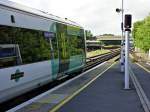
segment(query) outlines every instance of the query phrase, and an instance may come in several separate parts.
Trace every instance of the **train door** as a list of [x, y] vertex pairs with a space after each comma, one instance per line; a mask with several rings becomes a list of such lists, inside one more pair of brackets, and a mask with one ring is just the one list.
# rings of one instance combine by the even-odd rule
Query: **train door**
[[50, 48], [51, 60], [51, 64], [52, 68], [51, 66], [52, 72], [52, 78], [55, 79], [56, 79], [58, 73], [59, 67], [59, 60], [58, 56], [59, 58], [58, 49], [58, 43], [56, 35], [56, 33], [52, 32], [44, 32], [45, 39], [46, 37], [47, 39], [48, 40], [50, 44]]
[[67, 36], [67, 26], [59, 23], [58, 22], [56, 26], [57, 30], [57, 35], [59, 50], [59, 73], [63, 73], [68, 70], [69, 66], [69, 60], [70, 56], [69, 49], [69, 40]]

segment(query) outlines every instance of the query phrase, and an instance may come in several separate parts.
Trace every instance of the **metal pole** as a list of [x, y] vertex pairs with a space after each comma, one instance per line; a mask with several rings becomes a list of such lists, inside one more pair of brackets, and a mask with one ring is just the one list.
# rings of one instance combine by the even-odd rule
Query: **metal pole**
[[124, 42], [124, 34], [123, 36], [124, 31], [123, 33], [124, 29], [123, 27], [124, 25], [124, 1], [122, 0], [122, 42]]
[[129, 39], [130, 29], [127, 29], [125, 32], [125, 89], [130, 89], [129, 86]]
[[122, 7], [121, 11], [122, 13], [122, 17], [121, 28], [122, 32], [121, 41], [121, 72], [124, 72], [124, 50], [123, 52], [124, 46], [124, 37], [123, 30], [124, 32], [123, 24], [124, 26], [123, 20], [124, 22], [124, 1], [122, 0]]
[[124, 1], [122, 0], [122, 22], [123, 24], [123, 20], [124, 16], [123, 18], [124, 8]]

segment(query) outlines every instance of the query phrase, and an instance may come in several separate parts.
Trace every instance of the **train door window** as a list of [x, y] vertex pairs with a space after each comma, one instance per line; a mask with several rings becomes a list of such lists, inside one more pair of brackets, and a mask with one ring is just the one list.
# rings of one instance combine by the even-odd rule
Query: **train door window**
[[78, 41], [78, 47], [80, 48], [80, 52], [81, 54], [84, 53], [85, 55], [85, 44], [84, 31], [85, 30], [81, 29], [79, 30]]
[[67, 26], [67, 34], [69, 38], [70, 44], [70, 52], [71, 56], [75, 55], [79, 55], [83, 53], [84, 46], [83, 48], [84, 44], [85, 46], [84, 42], [84, 34], [82, 35], [83, 32], [81, 32], [80, 28], [69, 26]]
[[69, 50], [70, 50], [69, 47], [70, 47], [69, 44], [69, 40], [67, 34], [67, 26], [63, 24], [58, 23], [56, 24], [57, 32], [58, 43], [59, 49], [59, 63], [60, 61], [59, 67], [59, 71], [60, 73], [65, 71], [68, 70], [69, 64], [70, 55]]

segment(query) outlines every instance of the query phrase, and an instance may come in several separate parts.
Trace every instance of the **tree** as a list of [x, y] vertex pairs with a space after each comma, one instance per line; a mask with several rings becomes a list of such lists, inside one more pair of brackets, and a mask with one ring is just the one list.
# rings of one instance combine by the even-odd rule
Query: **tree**
[[85, 32], [86, 36], [87, 41], [88, 40], [92, 39], [93, 35], [90, 30], [86, 30]]
[[135, 22], [133, 26], [133, 30], [132, 33], [134, 40], [134, 45], [139, 48], [140, 48], [144, 51], [147, 52], [150, 48], [150, 16], [149, 16], [144, 19], [145, 20]]

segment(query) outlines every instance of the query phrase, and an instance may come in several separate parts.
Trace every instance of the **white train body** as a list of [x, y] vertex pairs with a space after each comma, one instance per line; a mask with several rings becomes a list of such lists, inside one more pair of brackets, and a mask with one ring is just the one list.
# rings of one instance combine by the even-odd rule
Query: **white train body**
[[[82, 68], [85, 63], [85, 57], [81, 55], [71, 56], [69, 54], [69, 64], [66, 64], [66, 69], [67, 70], [63, 71], [59, 69], [63, 66], [59, 64], [63, 59], [63, 55], [61, 60], [59, 56], [59, 58], [53, 59], [38, 59], [43, 61], [35, 61], [31, 64], [32, 58], [28, 64], [27, 61], [24, 65], [22, 62], [22, 57], [19, 50], [15, 49], [19, 49], [19, 47], [10, 48], [15, 50], [16, 55], [17, 53], [16, 57], [11, 57], [11, 59], [14, 59], [19, 60], [15, 63], [20, 63], [13, 66], [5, 65], [5, 60], [10, 62], [8, 63], [12, 63], [9, 57], [4, 57], [3, 55], [7, 55], [7, 52], [3, 54], [3, 51], [0, 52], [0, 103], [26, 92], [32, 89], [45, 84], [57, 78], [59, 73], [65, 73], [66, 71], [73, 70], [77, 70], [74, 68]], [[22, 6], [15, 3], [4, 0], [1, 0], [0, 2], [0, 33], [6, 32], [7, 31], [1, 31], [1, 29], [3, 30], [3, 27], [7, 26], [9, 28], [13, 27], [18, 28], [31, 29], [44, 32], [55, 32], [56, 30], [56, 23], [63, 24], [71, 26], [81, 28], [82, 30], [82, 27], [75, 23], [52, 15], [47, 14], [37, 10]], [[5, 45], [6, 47], [7, 43], [4, 45], [0, 43], [0, 48], [2, 49]], [[61, 51], [59, 51], [58, 56], [62, 55], [61, 54]], [[73, 59], [72, 63], [76, 62], [76, 64], [70, 64]], [[13, 44], [12, 42], [13, 45], [17, 46], [20, 44]], [[46, 33], [41, 33], [45, 35], [46, 35]], [[52, 48], [54, 46], [50, 46], [52, 50]], [[82, 52], [83, 54], [84, 52], [84, 48]], [[12, 44], [7, 44], [9, 46]], [[28, 57], [28, 61], [29, 59], [31, 57]], [[6, 38], [4, 37], [0, 37], [1, 38]], [[48, 35], [50, 35], [50, 33], [47, 34]], [[75, 59], [77, 58], [78, 60]], [[57, 62], [60, 61], [59, 63]]]
[[[32, 64], [30, 64], [19, 66], [13, 67], [2, 69], [0, 69], [0, 83], [1, 81], [0, 88], [0, 102], [4, 102], [3, 101], [13, 97], [30, 90], [34, 88], [44, 84], [51, 81], [52, 78], [51, 73], [51, 69], [50, 61], [46, 61], [44, 62], [40, 62]], [[11, 76], [11, 74], [16, 72], [17, 69], [24, 72], [24, 77], [20, 78], [18, 81], [12, 80], [10, 80]]]

